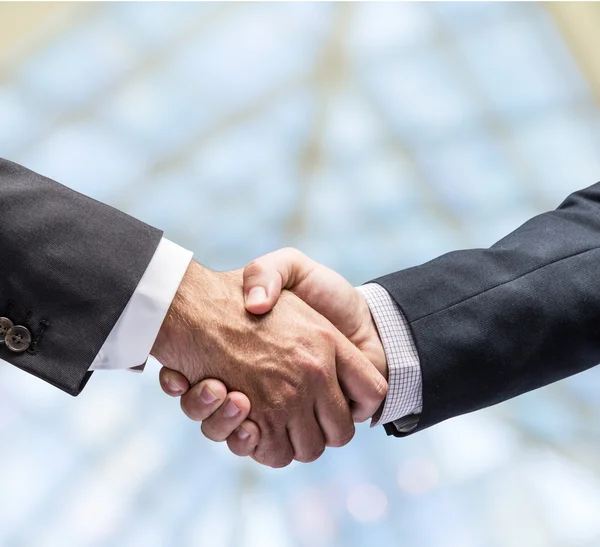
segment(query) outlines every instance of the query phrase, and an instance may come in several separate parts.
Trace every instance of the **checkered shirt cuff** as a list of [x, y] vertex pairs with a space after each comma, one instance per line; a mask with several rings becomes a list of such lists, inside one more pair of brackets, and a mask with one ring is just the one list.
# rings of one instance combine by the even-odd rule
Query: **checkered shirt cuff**
[[388, 368], [388, 392], [382, 408], [372, 417], [372, 426], [393, 422], [399, 431], [411, 430], [419, 420], [417, 416], [422, 410], [422, 383], [420, 363], [415, 344], [406, 319], [401, 311], [387, 291], [378, 284], [370, 283], [357, 288], [366, 300], [379, 333], [386, 356]]

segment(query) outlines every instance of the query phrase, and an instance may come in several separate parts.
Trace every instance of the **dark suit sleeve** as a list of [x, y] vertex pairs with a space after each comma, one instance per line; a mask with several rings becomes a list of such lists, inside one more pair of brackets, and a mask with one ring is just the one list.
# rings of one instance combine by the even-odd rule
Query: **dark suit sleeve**
[[0, 315], [28, 328], [32, 334], [32, 344], [25, 353], [12, 353], [6, 345], [0, 345], [0, 358], [48, 382], [72, 395], [77, 395], [90, 377], [89, 368], [136, 288], [161, 239], [161, 232], [115, 209], [91, 199], [9, 161], [0, 159]]
[[[383, 277], [375, 281], [390, 293], [405, 315], [411, 327], [421, 362], [423, 385], [423, 411], [416, 432], [447, 419], [492, 405], [590, 368], [600, 362], [600, 183], [567, 197], [558, 209], [535, 217], [490, 248], [453, 252], [420, 266]], [[388, 433], [401, 436], [393, 425], [387, 424]]]

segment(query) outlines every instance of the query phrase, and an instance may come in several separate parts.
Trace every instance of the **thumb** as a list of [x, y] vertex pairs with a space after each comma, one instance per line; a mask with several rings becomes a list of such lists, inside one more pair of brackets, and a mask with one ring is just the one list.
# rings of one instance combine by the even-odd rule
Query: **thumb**
[[246, 310], [251, 313], [259, 315], [270, 311], [278, 301], [283, 288], [293, 288], [298, 282], [309, 274], [313, 262], [299, 251], [291, 248], [285, 248], [265, 255], [253, 261], [245, 267], [243, 274], [243, 286]]
[[264, 314], [273, 308], [280, 296], [282, 289], [289, 289], [316, 311], [325, 317], [345, 336], [351, 338], [357, 333], [364, 321], [363, 304], [358, 293], [351, 284], [338, 273], [314, 261], [295, 248], [284, 248], [265, 255], [251, 262], [245, 269], [243, 275], [247, 311], [254, 314]]

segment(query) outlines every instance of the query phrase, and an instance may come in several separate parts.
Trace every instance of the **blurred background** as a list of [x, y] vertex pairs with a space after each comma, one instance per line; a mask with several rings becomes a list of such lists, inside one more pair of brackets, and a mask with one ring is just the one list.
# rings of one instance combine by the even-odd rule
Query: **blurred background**
[[[458, 248], [489, 245], [533, 215], [556, 206], [571, 192], [600, 180], [600, 5], [594, 4], [480, 3], [373, 4], [1, 3], [0, 8], [0, 154], [164, 229], [167, 237], [193, 250], [198, 261], [216, 269], [239, 268], [256, 256], [285, 245], [295, 246], [358, 284]], [[404, 440], [387, 438], [382, 428], [361, 427], [348, 447], [330, 450], [318, 462], [275, 471], [230, 455], [224, 445], [208, 443], [158, 387], [156, 362], [143, 373], [97, 372], [82, 396], [76, 400], [10, 366], [0, 369], [0, 546], [387, 547], [595, 547], [600, 545], [600, 369], [482, 412], [456, 419]]]

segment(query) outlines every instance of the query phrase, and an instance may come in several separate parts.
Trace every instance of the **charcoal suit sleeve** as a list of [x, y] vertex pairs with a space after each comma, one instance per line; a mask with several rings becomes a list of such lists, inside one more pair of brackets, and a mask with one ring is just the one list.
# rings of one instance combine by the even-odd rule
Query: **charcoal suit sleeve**
[[94, 200], [12, 162], [0, 159], [0, 315], [17, 325], [25, 326], [31, 333], [31, 343], [26, 351], [15, 353], [4, 342], [0, 347], [1, 359], [46, 381], [72, 395], [80, 393], [91, 374], [88, 370], [134, 292], [162, 237], [161, 232], [115, 209]]
[[[488, 249], [476, 249], [453, 252], [422, 265], [382, 277], [376, 281], [390, 293], [409, 323], [421, 363], [423, 395], [423, 407], [416, 432], [450, 418], [487, 407], [593, 367], [600, 362], [600, 183], [571, 195], [555, 210], [537, 216]], [[403, 436], [391, 423], [385, 427], [389, 434]]]

